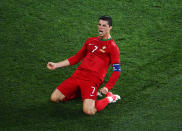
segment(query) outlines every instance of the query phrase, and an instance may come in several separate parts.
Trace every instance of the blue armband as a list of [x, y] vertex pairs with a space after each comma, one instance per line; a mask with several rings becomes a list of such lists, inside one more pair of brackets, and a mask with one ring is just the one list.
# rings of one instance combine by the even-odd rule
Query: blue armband
[[115, 64], [111, 65], [113, 66], [113, 72], [117, 71], [121, 72], [120, 64]]

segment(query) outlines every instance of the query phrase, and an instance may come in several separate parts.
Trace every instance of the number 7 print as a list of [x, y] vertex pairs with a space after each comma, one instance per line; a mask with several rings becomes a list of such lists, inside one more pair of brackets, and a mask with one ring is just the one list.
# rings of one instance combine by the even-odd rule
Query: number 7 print
[[93, 46], [95, 47], [92, 51], [93, 54], [98, 48], [98, 46]]
[[94, 96], [95, 91], [95, 87], [92, 86], [91, 88], [93, 89], [91, 94], [90, 95], [90, 96]]

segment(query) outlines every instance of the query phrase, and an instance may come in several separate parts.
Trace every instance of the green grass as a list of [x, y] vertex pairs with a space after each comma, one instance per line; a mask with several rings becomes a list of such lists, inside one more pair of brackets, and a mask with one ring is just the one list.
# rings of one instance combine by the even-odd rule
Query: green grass
[[[177, 131], [182, 130], [182, 111], [181, 107], [182, 103], [182, 43], [182, 29], [182, 1], [178, 0], [155, 0], [151, 1], [147, 0], [108, 0], [92, 1], [86, 0], [82, 1], [72, 0], [55, 0], [51, 1], [37, 0], [0, 0], [0, 57], [1, 55], [0, 70], [0, 130], [5, 131], [67, 131], [71, 130], [78, 131], [118, 131]], [[82, 113], [82, 102], [78, 99], [66, 103], [54, 104], [49, 101], [49, 96], [56, 87], [58, 85], [72, 74], [78, 65], [54, 71], [50, 71], [45, 68], [48, 61], [58, 62], [67, 58], [75, 54], [82, 46], [84, 42], [88, 37], [97, 36], [97, 20], [99, 16], [104, 14], [112, 16], [113, 20], [113, 25], [112, 36], [120, 49], [122, 69], [122, 74], [116, 84], [112, 91], [121, 95], [122, 99], [118, 103], [110, 105], [104, 110], [98, 113], [94, 116], [88, 116]], [[104, 82], [105, 84], [112, 72], [110, 68]]]

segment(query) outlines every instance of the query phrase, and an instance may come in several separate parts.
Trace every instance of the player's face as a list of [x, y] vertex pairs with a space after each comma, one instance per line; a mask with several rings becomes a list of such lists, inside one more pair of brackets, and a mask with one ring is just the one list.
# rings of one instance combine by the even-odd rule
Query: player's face
[[98, 24], [98, 28], [99, 36], [102, 37], [108, 37], [106, 36], [110, 35], [110, 31], [112, 28], [112, 26], [109, 26], [108, 21], [100, 20], [99, 20]]

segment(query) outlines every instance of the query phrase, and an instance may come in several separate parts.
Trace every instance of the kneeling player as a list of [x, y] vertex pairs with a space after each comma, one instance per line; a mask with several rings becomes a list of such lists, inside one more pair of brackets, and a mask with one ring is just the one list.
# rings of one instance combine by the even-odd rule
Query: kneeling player
[[[87, 40], [81, 50], [73, 56], [63, 61], [56, 63], [48, 62], [47, 67], [48, 69], [53, 70], [59, 68], [76, 64], [82, 61], [80, 65], [70, 78], [61, 83], [51, 95], [51, 101], [56, 102], [69, 100], [77, 97], [81, 95], [83, 102], [83, 112], [89, 115], [93, 115], [97, 112], [102, 110], [110, 103], [116, 102], [121, 97], [113, 94], [108, 90], [112, 89], [117, 80], [120, 75], [120, 56], [119, 49], [116, 44], [112, 38], [110, 34], [110, 30], [112, 29], [112, 21], [111, 17], [107, 16], [101, 16], [98, 21], [98, 28], [99, 36], [90, 38]], [[107, 72], [109, 65], [112, 65], [113, 69], [113, 72], [109, 80], [106, 85], [102, 88], [100, 90], [101, 93], [106, 95], [106, 98], [101, 100], [97, 100], [97, 92], [99, 87], [102, 83]]]

